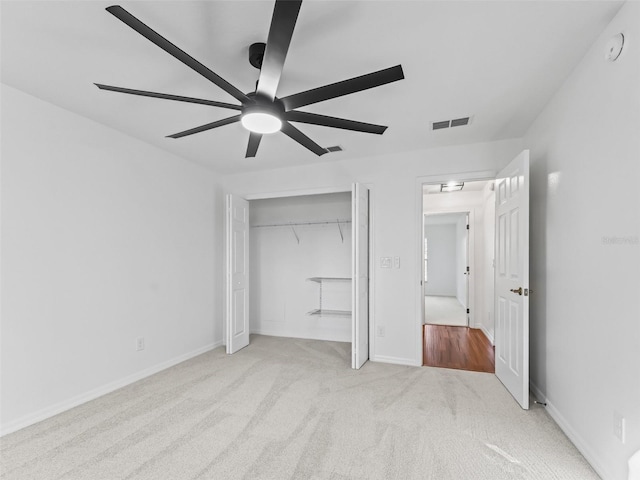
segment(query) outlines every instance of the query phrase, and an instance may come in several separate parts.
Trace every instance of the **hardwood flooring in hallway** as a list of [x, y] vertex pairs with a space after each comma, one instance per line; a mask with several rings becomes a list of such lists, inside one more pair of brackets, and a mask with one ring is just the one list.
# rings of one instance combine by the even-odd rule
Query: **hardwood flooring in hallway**
[[456, 326], [431, 325], [425, 324], [423, 328], [423, 365], [428, 366], [494, 373], [494, 348], [481, 330]]

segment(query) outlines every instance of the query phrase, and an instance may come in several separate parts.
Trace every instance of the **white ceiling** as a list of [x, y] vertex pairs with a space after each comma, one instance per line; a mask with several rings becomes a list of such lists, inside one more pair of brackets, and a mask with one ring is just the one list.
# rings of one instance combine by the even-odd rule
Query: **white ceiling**
[[[235, 111], [101, 91], [94, 87], [93, 82], [233, 103], [237, 101], [103, 10], [114, 2], [92, 1], [2, 1], [2, 82], [223, 174], [312, 163], [519, 137], [524, 132], [622, 4], [617, 1], [335, 1], [307, 0], [303, 3], [277, 96], [281, 97], [402, 63], [406, 78], [402, 81], [302, 108], [307, 111], [390, 126], [382, 136], [303, 124], [295, 125], [323, 147], [342, 145], [344, 152], [316, 156], [279, 132], [263, 138], [256, 158], [244, 159], [248, 134], [238, 123], [180, 139], [167, 139], [167, 135], [233, 115]], [[266, 40], [273, 7], [272, 1], [122, 1], [121, 6], [244, 92], [254, 90], [258, 72], [248, 64], [248, 45]], [[431, 132], [429, 122], [474, 115], [470, 126]]]

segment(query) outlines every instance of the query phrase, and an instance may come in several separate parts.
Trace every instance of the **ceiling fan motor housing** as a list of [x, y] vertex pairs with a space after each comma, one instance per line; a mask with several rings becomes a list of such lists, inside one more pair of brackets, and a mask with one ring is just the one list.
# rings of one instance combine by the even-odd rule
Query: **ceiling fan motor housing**
[[282, 102], [278, 99], [272, 101], [259, 95], [249, 93], [247, 96], [253, 101], [242, 104], [242, 116], [251, 113], [266, 113], [281, 119], [284, 119], [285, 110]]
[[253, 43], [249, 48], [249, 61], [252, 66], [258, 69], [261, 69], [263, 61], [266, 44], [259, 42], [257, 43]]

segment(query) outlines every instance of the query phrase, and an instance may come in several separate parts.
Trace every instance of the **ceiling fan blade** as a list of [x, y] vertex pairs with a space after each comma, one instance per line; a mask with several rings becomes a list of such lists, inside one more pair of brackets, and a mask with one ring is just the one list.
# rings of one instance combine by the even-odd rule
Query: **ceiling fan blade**
[[305, 147], [317, 155], [320, 156], [328, 152], [327, 150], [316, 143], [288, 122], [283, 122], [281, 131], [291, 138]]
[[206, 78], [241, 102], [248, 101], [248, 97], [241, 91], [222, 78], [172, 43], [163, 37], [131, 14], [119, 5], [114, 5], [105, 9], [124, 23], [162, 49], [186, 65]]
[[218, 107], [237, 110], [241, 110], [243, 106], [208, 100], [161, 93], [146, 91], [118, 87], [95, 83], [95, 84], [99, 89], [128, 94], [171, 100], [184, 102]]
[[251, 132], [249, 138], [246, 154], [244, 158], [255, 157], [262, 137], [262, 134]]
[[298, 122], [343, 129], [375, 134], [383, 134], [387, 128], [387, 126], [383, 126], [345, 119], [305, 112], [297, 111], [290, 111], [285, 113], [285, 118], [289, 121]]
[[274, 100], [295, 26], [301, 5], [302, 0], [276, 0], [262, 64], [257, 87], [256, 92], [270, 100]]
[[237, 116], [230, 117], [197, 127], [181, 132], [167, 136], [167, 138], [179, 138], [208, 130], [229, 124], [237, 122], [241, 119], [241, 115], [235, 115]]
[[317, 88], [291, 95], [281, 99], [287, 111], [303, 106], [354, 93], [404, 79], [403, 69], [401, 65], [397, 65], [386, 69]]

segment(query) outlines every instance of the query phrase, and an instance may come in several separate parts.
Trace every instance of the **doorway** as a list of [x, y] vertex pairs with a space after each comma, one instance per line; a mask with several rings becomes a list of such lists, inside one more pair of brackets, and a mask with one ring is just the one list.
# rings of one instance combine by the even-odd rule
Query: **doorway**
[[[484, 202], [483, 216], [487, 218], [492, 214], [494, 227], [493, 235], [484, 235], [486, 252], [477, 256], [484, 262], [477, 261], [474, 268], [474, 258], [479, 246], [473, 241], [476, 222], [470, 218], [470, 259], [469, 287], [470, 297], [470, 309], [469, 328], [480, 328], [495, 347], [495, 375], [524, 410], [529, 408], [529, 275], [529, 150], [524, 150], [496, 174], [489, 172], [470, 172], [456, 175], [456, 180], [452, 182], [443, 175], [417, 178], [417, 197], [420, 215], [417, 240], [420, 264], [424, 264], [424, 231], [423, 220], [425, 200], [430, 188], [444, 194], [446, 190], [462, 190], [465, 182], [473, 183], [482, 179], [490, 179], [489, 187], [496, 202]], [[420, 329], [416, 339], [420, 341], [419, 348], [424, 353], [424, 329], [423, 268], [418, 270], [419, 294], [417, 298], [419, 315], [418, 320]], [[441, 209], [451, 211], [461, 199], [457, 197], [444, 203]], [[491, 267], [482, 270], [475, 267], [485, 265], [492, 254]], [[477, 285], [485, 294], [475, 294]], [[494, 249], [486, 248], [493, 241]], [[494, 291], [490, 299], [486, 292]], [[489, 281], [489, 271], [494, 272]]]
[[365, 185], [354, 184], [351, 191], [311, 192], [307, 195], [269, 195], [247, 199], [234, 195], [227, 195], [226, 249], [227, 253], [226, 311], [225, 332], [227, 353], [232, 354], [249, 345], [251, 333], [351, 343], [352, 368], [360, 368], [369, 358], [369, 234], [369, 190]]
[[473, 371], [494, 372], [493, 329], [493, 265], [494, 211], [495, 199], [492, 180], [455, 182], [455, 186], [441, 183], [423, 185], [423, 247], [424, 261], [422, 266], [424, 303], [423, 320], [423, 365], [460, 369]]
[[424, 213], [424, 275], [423, 279], [425, 324], [457, 326], [468, 326], [469, 298], [469, 261], [468, 257], [469, 249], [469, 212], [456, 212], [452, 213]]

